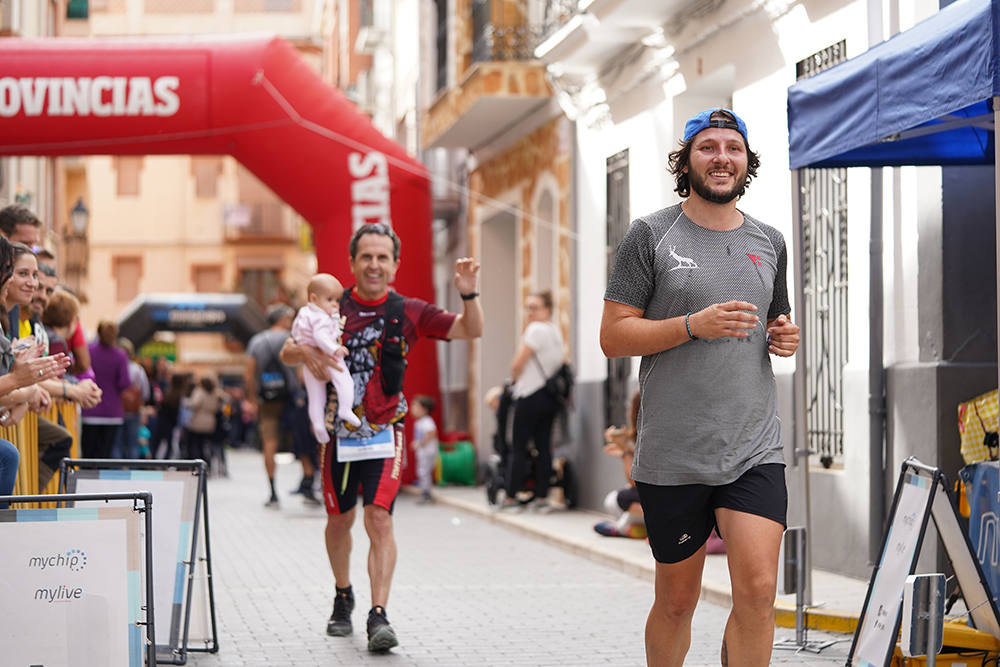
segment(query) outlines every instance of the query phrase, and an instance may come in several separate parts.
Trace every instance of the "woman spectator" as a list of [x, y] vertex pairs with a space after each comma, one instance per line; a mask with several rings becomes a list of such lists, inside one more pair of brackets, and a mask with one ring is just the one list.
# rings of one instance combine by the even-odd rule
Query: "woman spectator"
[[[37, 356], [47, 356], [49, 352], [48, 334], [45, 327], [31, 309], [31, 303], [39, 288], [37, 257], [29, 247], [19, 242], [10, 245], [14, 259], [13, 272], [3, 295], [3, 304], [7, 311], [7, 335], [14, 349], [26, 347], [37, 349]], [[63, 458], [69, 456], [73, 441], [73, 434], [63, 426], [39, 415], [37, 421], [37, 490], [44, 490], [58, 469]], [[29, 409], [36, 413], [46, 410], [51, 403], [51, 396], [69, 397], [67, 384], [46, 382], [35, 387], [35, 403], [29, 403]]]
[[184, 457], [191, 459], [201, 459], [207, 462], [212, 461], [208, 446], [216, 429], [217, 414], [220, 408], [221, 397], [213, 377], [203, 376], [193, 390], [190, 396], [183, 400], [184, 406], [191, 410], [191, 415], [186, 427], [186, 440], [187, 447]]
[[175, 458], [174, 445], [174, 434], [178, 425], [180, 406], [186, 390], [187, 378], [183, 373], [173, 373], [170, 377], [157, 412], [157, 418], [150, 445], [150, 450], [154, 457], [159, 459], [170, 458]]
[[96, 382], [102, 391], [102, 399], [96, 406], [82, 411], [82, 454], [84, 458], [110, 458], [113, 446], [123, 425], [123, 409], [121, 397], [122, 392], [132, 385], [128, 370], [128, 362], [125, 352], [116, 346], [118, 335], [118, 325], [110, 320], [102, 320], [98, 326], [96, 340], [90, 343], [89, 352]]
[[[36, 383], [60, 376], [70, 361], [63, 355], [42, 358], [39, 345], [28, 344], [15, 353], [7, 336], [0, 334], [0, 426], [10, 426], [16, 424], [23, 416], [29, 407], [42, 407], [48, 400], [47, 392], [40, 391]], [[19, 452], [15, 445], [9, 441], [0, 439], [0, 496], [11, 495], [15, 485], [19, 462]], [[16, 261], [13, 246], [4, 238], [0, 236], [0, 322], [9, 326], [5, 304], [11, 278], [15, 270]], [[21, 270], [20, 283], [28, 282], [30, 272]], [[7, 503], [0, 503], [0, 509], [7, 508]], [[22, 265], [29, 265], [30, 261], [23, 259]], [[17, 256], [27, 256], [22, 250]]]
[[512, 361], [514, 410], [511, 453], [504, 508], [518, 507], [515, 494], [521, 490], [525, 480], [529, 443], [533, 442], [537, 455], [534, 461], [534, 497], [531, 502], [533, 509], [544, 513], [550, 510], [547, 498], [552, 472], [551, 440], [553, 423], [561, 407], [557, 399], [545, 389], [546, 380], [558, 370], [565, 358], [563, 342], [558, 328], [551, 320], [554, 305], [550, 291], [531, 294], [525, 301], [527, 325], [523, 334], [521, 343]]
[[48, 353], [48, 338], [44, 327], [39, 320], [33, 317], [29, 306], [38, 286], [38, 259], [28, 246], [20, 243], [10, 243], [14, 259], [12, 276], [5, 286], [3, 297], [3, 305], [7, 312], [6, 327], [7, 337], [12, 341], [33, 337], [33, 341], [42, 346], [42, 356]]

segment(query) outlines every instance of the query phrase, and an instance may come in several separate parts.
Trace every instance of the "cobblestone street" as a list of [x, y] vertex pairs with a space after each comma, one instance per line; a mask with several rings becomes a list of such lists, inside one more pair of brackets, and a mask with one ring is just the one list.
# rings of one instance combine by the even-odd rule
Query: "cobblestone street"
[[[282, 505], [279, 510], [265, 509], [266, 484], [260, 457], [256, 452], [236, 451], [230, 455], [230, 479], [211, 479], [209, 486], [211, 539], [220, 648], [219, 654], [189, 653], [188, 663], [200, 667], [295, 666], [391, 664], [402, 665], [643, 665], [643, 624], [652, 599], [652, 584], [544, 542], [441, 504], [418, 506], [413, 495], [401, 494], [395, 512], [399, 557], [387, 611], [401, 642], [389, 655], [371, 655], [366, 650], [364, 622], [370, 603], [366, 566], [368, 540], [359, 521], [355, 523], [352, 580], [357, 598], [353, 637], [327, 638], [324, 627], [331, 608], [333, 584], [323, 544], [324, 511], [288, 493], [300, 481], [298, 464], [279, 465]], [[686, 665], [717, 665], [722, 632], [728, 609], [703, 601], [695, 616], [692, 646]], [[825, 636], [845, 640], [819, 655], [776, 652], [772, 664], [842, 664], [851, 637], [812, 632], [809, 639]], [[778, 628], [777, 638], [794, 637], [794, 631]]]

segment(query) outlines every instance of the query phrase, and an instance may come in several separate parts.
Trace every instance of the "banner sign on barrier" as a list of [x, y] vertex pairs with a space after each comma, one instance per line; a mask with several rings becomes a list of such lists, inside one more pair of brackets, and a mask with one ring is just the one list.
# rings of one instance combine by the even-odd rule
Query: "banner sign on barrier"
[[146, 527], [135, 498], [123, 501], [129, 506], [53, 509], [0, 509], [0, 567], [4, 568], [0, 583], [0, 653], [4, 665], [43, 665], [47, 667], [72, 667], [78, 665], [98, 665], [140, 667], [148, 660], [146, 635], [147, 591], [145, 584], [147, 565], [141, 552]]
[[[207, 550], [207, 533], [200, 530], [207, 517], [207, 502], [204, 503], [204, 517], [201, 511], [205, 494], [205, 464], [201, 461], [155, 461], [65, 459], [62, 466], [66, 488], [72, 492], [93, 494], [130, 491], [141, 489], [151, 492], [157, 503], [156, 519], [152, 525], [153, 577], [154, 598], [159, 610], [156, 635], [160, 640], [157, 650], [158, 661], [184, 665], [190, 637], [189, 632], [193, 607], [196, 621], [195, 641], [201, 645], [200, 650], [214, 651], [218, 648], [214, 630], [214, 608], [206, 600], [206, 587], [211, 600], [211, 582], [209, 577], [194, 578], [197, 572], [203, 574], [208, 563], [199, 559]], [[211, 621], [211, 634], [207, 630], [203, 611], [206, 607]]]

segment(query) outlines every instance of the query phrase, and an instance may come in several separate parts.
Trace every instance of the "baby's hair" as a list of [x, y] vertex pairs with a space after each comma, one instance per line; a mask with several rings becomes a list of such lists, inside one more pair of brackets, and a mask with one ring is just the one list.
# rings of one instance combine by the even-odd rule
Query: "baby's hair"
[[310, 280], [307, 287], [307, 292], [310, 294], [314, 294], [320, 291], [324, 291], [330, 286], [329, 282], [333, 280], [333, 284], [340, 285], [339, 281], [332, 275], [327, 273], [317, 273]]
[[421, 394], [414, 397], [414, 401], [422, 406], [428, 414], [432, 413], [436, 406], [436, 402], [433, 397]]

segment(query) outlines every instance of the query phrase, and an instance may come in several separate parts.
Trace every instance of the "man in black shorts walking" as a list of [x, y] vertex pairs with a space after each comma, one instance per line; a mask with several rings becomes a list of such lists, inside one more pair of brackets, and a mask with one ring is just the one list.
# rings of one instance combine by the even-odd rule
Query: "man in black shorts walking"
[[[351, 614], [355, 601], [350, 579], [351, 527], [355, 519], [359, 485], [363, 493], [364, 525], [370, 540], [368, 563], [372, 606], [367, 618], [368, 650], [382, 653], [399, 643], [385, 613], [396, 556], [392, 512], [399, 486], [404, 451], [403, 422], [408, 406], [401, 392], [406, 356], [420, 336], [446, 340], [479, 338], [483, 330], [483, 315], [476, 290], [479, 263], [470, 258], [457, 259], [454, 283], [464, 303], [463, 313], [456, 315], [421, 300], [402, 296], [388, 289], [399, 266], [400, 241], [389, 225], [374, 223], [359, 227], [349, 242], [351, 269], [357, 283], [341, 299], [342, 343], [349, 351], [345, 361], [354, 381], [355, 392], [353, 410], [362, 422], [356, 429], [336, 420], [336, 393], [327, 388], [327, 423], [334, 435], [322, 452], [323, 492], [327, 512], [326, 545], [335, 581], [334, 609], [327, 625], [327, 635], [343, 637], [352, 633]], [[282, 350], [281, 359], [288, 364], [305, 363], [316, 376], [326, 377], [325, 367], [336, 363], [312, 346], [297, 345], [290, 337]]]
[[691, 621], [700, 592], [706, 540], [715, 526], [725, 541], [732, 584], [733, 604], [722, 643], [722, 665], [768, 665], [772, 647], [778, 555], [787, 502], [775, 383], [768, 354], [789, 357], [798, 349], [799, 329], [788, 317], [785, 245], [781, 233], [737, 209], [736, 202], [758, 170], [759, 157], [749, 149], [746, 124], [730, 110], [709, 109], [688, 120], [680, 148], [668, 157], [682, 203], [634, 220], [620, 246], [606, 292], [600, 335], [602, 349], [608, 357], [642, 355], [639, 376], [641, 399], [632, 476], [639, 492], [652, 552], [656, 560], [655, 596], [644, 633], [648, 665], [681, 666], [691, 641]]

